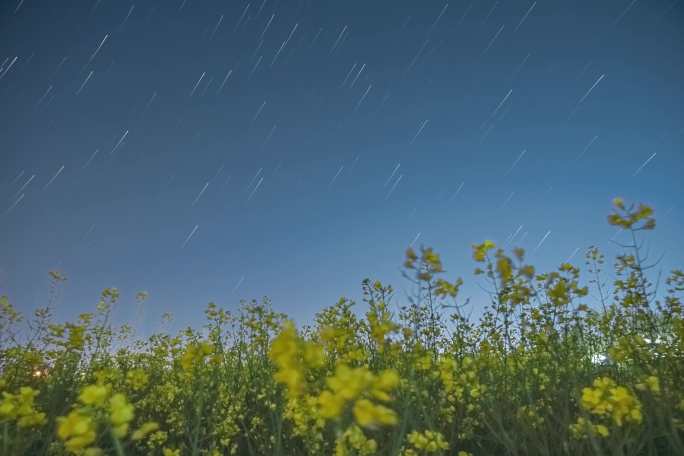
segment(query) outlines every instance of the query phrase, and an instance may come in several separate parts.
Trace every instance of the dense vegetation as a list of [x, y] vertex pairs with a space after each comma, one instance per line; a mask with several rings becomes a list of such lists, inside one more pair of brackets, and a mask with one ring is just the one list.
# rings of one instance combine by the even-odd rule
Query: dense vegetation
[[[684, 454], [684, 317], [680, 298], [684, 288], [684, 273], [676, 270], [660, 282], [647, 278], [654, 269], [641, 248], [640, 235], [656, 226], [651, 209], [646, 205], [628, 206], [618, 198], [608, 222], [628, 232], [631, 242], [615, 260], [611, 287], [604, 277], [604, 256], [595, 246], [586, 250], [586, 276], [575, 265], [564, 263], [555, 271], [542, 274], [526, 263], [523, 249], [514, 249], [509, 255], [489, 240], [473, 247], [473, 256], [492, 301], [477, 322], [470, 321], [458, 296], [462, 280], [448, 281], [437, 253], [430, 249], [407, 250], [404, 271], [415, 293], [404, 305], [395, 304], [392, 287], [368, 280], [363, 282], [365, 308], [357, 310], [345, 299], [317, 314], [313, 325], [298, 329], [285, 315], [274, 312], [267, 301], [247, 303], [235, 314], [209, 303], [205, 328], [135, 340], [128, 327], [114, 328], [109, 316], [120, 295], [116, 289], [104, 289], [96, 312], [80, 315], [74, 323], [53, 324], [49, 305], [24, 321], [4, 296], [0, 303], [0, 450], [2, 455], [226, 455], [521, 455], [590, 454], [643, 455]], [[54, 287], [66, 280], [60, 273], [52, 272]]]

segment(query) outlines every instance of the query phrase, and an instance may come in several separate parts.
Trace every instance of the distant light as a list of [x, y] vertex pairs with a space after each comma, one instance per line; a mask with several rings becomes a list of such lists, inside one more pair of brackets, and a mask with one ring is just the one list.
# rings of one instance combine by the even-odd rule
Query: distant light
[[596, 354], [592, 356], [592, 363], [595, 364], [603, 364], [607, 361], [607, 357], [605, 355], [601, 354]]
[[42, 370], [38, 369], [35, 370], [32, 375], [34, 378], [38, 378], [47, 376], [48, 374], [48, 369], [46, 368]]

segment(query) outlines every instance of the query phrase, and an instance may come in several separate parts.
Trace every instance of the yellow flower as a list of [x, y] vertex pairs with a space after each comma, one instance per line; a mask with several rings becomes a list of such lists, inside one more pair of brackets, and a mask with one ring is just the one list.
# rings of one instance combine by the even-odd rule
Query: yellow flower
[[184, 371], [190, 371], [199, 363], [205, 360], [213, 351], [213, 346], [208, 342], [202, 342], [198, 343], [195, 342], [188, 344], [181, 358], [181, 366]]
[[303, 346], [303, 358], [307, 366], [314, 367], [319, 367], [323, 366], [325, 362], [325, 358], [323, 350], [321, 346], [314, 344], [308, 343]]
[[322, 417], [330, 419], [331, 418], [337, 418], [341, 416], [346, 402], [344, 398], [331, 392], [326, 390], [322, 392], [318, 398], [318, 402], [320, 406], [320, 412]]
[[288, 389], [288, 391], [293, 393], [301, 391], [304, 376], [299, 370], [293, 367], [285, 367], [280, 370], [274, 374], [274, 379], [278, 382], [284, 384]]
[[6, 417], [13, 418], [16, 414], [15, 410], [16, 408], [13, 399], [13, 395], [6, 392], [2, 392], [4, 397], [2, 403], [0, 403], [0, 417]]
[[133, 405], [129, 403], [124, 395], [120, 393], [117, 393], [112, 396], [110, 400], [110, 421], [113, 427], [113, 432], [116, 437], [122, 438], [127, 434], [129, 423], [134, 417], [134, 409]]
[[414, 431], [409, 434], [407, 438], [409, 442], [415, 449], [422, 450], [426, 453], [434, 453], [447, 450], [449, 446], [444, 437], [440, 432], [427, 430], [423, 432]]
[[59, 417], [57, 420], [58, 425], [57, 432], [59, 438], [65, 442], [65, 446], [68, 451], [73, 453], [78, 454], [95, 441], [96, 437], [96, 431], [95, 424], [91, 418], [78, 410], [74, 410], [65, 417]]
[[594, 426], [594, 429], [596, 433], [602, 437], [606, 437], [610, 434], [608, 429], [605, 425], [599, 424]]
[[143, 388], [148, 384], [149, 378], [148, 374], [144, 370], [140, 369], [135, 369], [130, 371], [126, 373], [127, 382], [133, 390], [139, 390]]
[[431, 369], [432, 367], [432, 356], [429, 354], [425, 354], [416, 360], [415, 365], [416, 370], [421, 371], [427, 371]]
[[158, 423], [154, 422], [145, 422], [140, 428], [133, 432], [131, 439], [135, 441], [140, 440], [146, 437], [150, 433], [156, 431], [159, 427]]
[[17, 424], [20, 428], [40, 426], [46, 422], [46, 417], [45, 413], [32, 411], [31, 413], [22, 416], [18, 419]]
[[349, 400], [356, 398], [373, 380], [373, 374], [365, 368], [360, 368], [352, 369], [345, 365], [337, 366], [335, 375], [327, 379], [327, 383], [331, 389], [341, 395], [344, 399]]
[[476, 244], [472, 246], [473, 250], [473, 259], [478, 262], [484, 262], [488, 251], [493, 249], [497, 246], [493, 242], [489, 240], [485, 240], [482, 244]]
[[641, 391], [645, 391], [647, 390], [655, 394], [660, 393], [660, 384], [658, 376], [648, 376], [643, 382], [636, 385], [636, 388]]
[[594, 387], [595, 387], [601, 390], [605, 390], [611, 387], [615, 386], [615, 383], [611, 378], [607, 377], [600, 377], [596, 379], [595, 379], [593, 383]]
[[338, 366], [333, 376], [326, 379], [329, 389], [320, 393], [317, 400], [320, 416], [326, 419], [336, 419], [342, 416], [348, 404], [352, 406], [352, 412], [357, 423], [363, 427], [372, 428], [382, 425], [393, 425], [398, 420], [394, 411], [382, 405], [372, 402], [370, 398], [385, 401], [391, 400], [389, 392], [399, 384], [399, 376], [394, 370], [381, 371], [377, 376], [365, 367], [351, 368], [343, 364]]
[[382, 405], [376, 404], [366, 399], [360, 399], [355, 404], [353, 408], [353, 412], [356, 422], [363, 427], [368, 428], [374, 428], [383, 425], [394, 425], [397, 421], [396, 413], [392, 410]]
[[622, 426], [625, 421], [638, 424], [642, 421], [641, 404], [635, 396], [625, 387], [617, 385], [612, 379], [606, 377], [596, 378], [593, 384], [595, 388], [583, 388], [581, 402], [581, 407], [595, 415], [611, 417], [615, 425]]
[[174, 450], [165, 447], [162, 451], [163, 451], [163, 456], [181, 456], [181, 453], [179, 449]]
[[610, 433], [608, 427], [602, 424], [592, 424], [592, 422], [580, 416], [575, 424], [570, 425], [570, 430], [574, 438], [580, 439], [589, 436], [609, 437]]
[[317, 367], [323, 364], [324, 360], [322, 348], [314, 344], [308, 344], [301, 341], [297, 334], [296, 328], [291, 321], [287, 321], [283, 326], [280, 333], [276, 336], [271, 345], [269, 355], [270, 359], [274, 362], [278, 369], [274, 377], [277, 382], [286, 385], [288, 394], [294, 396], [298, 396], [304, 393], [305, 389], [305, 372], [307, 367]]
[[505, 256], [501, 256], [497, 261], [497, 270], [499, 273], [502, 280], [506, 283], [512, 276], [512, 269], [511, 260]]
[[350, 454], [349, 449], [354, 450], [353, 453], [361, 456], [365, 456], [375, 454], [377, 450], [377, 443], [374, 439], [370, 439], [365, 436], [363, 432], [358, 426], [353, 425], [339, 435], [335, 443], [335, 456], [346, 456]]
[[622, 426], [624, 420], [640, 423], [642, 419], [641, 412], [641, 406], [637, 399], [631, 394], [627, 388], [619, 386], [610, 390], [611, 393], [610, 400], [613, 406], [612, 416], [614, 421], [618, 426]]
[[17, 421], [17, 425], [21, 428], [38, 426], [44, 424], [46, 420], [45, 413], [37, 411], [34, 405], [34, 401], [39, 392], [29, 387], [21, 387], [16, 395], [7, 392], [3, 392], [3, 398], [0, 402], [0, 419], [4, 418]]
[[100, 456], [104, 455], [103, 449], [95, 447], [90, 447], [85, 450], [82, 454], [84, 456]]
[[394, 370], [389, 369], [381, 372], [376, 381], [373, 391], [384, 392], [392, 390], [398, 386], [400, 379], [398, 373]]
[[86, 405], [95, 405], [99, 406], [103, 405], [109, 393], [109, 388], [105, 385], [90, 385], [83, 388], [79, 396], [79, 400]]
[[598, 408], [602, 401], [603, 392], [600, 390], [586, 387], [582, 389], [582, 394], [581, 403], [582, 407], [588, 410], [592, 410]]

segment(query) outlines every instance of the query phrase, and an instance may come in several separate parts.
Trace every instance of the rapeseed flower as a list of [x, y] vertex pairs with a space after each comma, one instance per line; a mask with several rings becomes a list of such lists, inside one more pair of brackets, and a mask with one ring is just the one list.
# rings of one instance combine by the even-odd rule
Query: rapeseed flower
[[641, 391], [649, 391], [654, 394], [659, 394], [661, 390], [659, 378], [656, 376], [652, 375], [645, 378], [643, 382], [636, 384], [636, 388]]
[[21, 428], [34, 427], [44, 424], [46, 420], [46, 416], [44, 412], [39, 412], [35, 407], [34, 401], [39, 392], [30, 387], [21, 387], [16, 395], [6, 392], [1, 393], [3, 397], [0, 403], [0, 422], [8, 420], [17, 422], [17, 426]]
[[447, 450], [449, 446], [444, 437], [440, 432], [428, 430], [422, 432], [414, 431], [409, 434], [407, 438], [408, 442], [417, 450], [421, 450], [426, 453], [434, 453]]
[[373, 439], [366, 437], [363, 432], [358, 426], [353, 425], [348, 428], [336, 439], [335, 448], [335, 456], [347, 456], [353, 454], [361, 456], [368, 456], [376, 453], [377, 449], [377, 442]]
[[616, 426], [622, 426], [625, 422], [629, 422], [637, 424], [642, 422], [641, 403], [626, 387], [617, 385], [613, 380], [607, 377], [602, 377], [594, 380], [593, 384], [593, 388], [587, 387], [582, 390], [581, 407], [592, 414], [604, 417], [610, 417]]
[[396, 415], [394, 411], [384, 406], [374, 403], [369, 399], [374, 399], [386, 402], [392, 399], [389, 394], [399, 383], [399, 377], [395, 371], [387, 370], [375, 375], [365, 367], [351, 368], [345, 365], [339, 365], [336, 370], [334, 375], [326, 380], [329, 389], [322, 391], [318, 398], [321, 416], [327, 419], [336, 419], [342, 416], [347, 406], [351, 404], [354, 417], [357, 423], [363, 427], [372, 428], [382, 425], [392, 425], [396, 423]]
[[131, 434], [131, 439], [135, 441], [144, 439], [147, 435], [159, 429], [159, 424], [155, 422], [146, 422], [138, 429]]
[[113, 430], [114, 435], [119, 438], [123, 438], [128, 432], [129, 423], [134, 419], [134, 409], [133, 405], [129, 403], [124, 395], [120, 393], [117, 393], [112, 396], [109, 403], [110, 416], [110, 420]]
[[57, 430], [58, 437], [63, 440], [66, 448], [70, 453], [78, 454], [95, 442], [97, 435], [95, 422], [91, 417], [80, 410], [73, 410], [65, 417], [59, 417], [57, 420], [58, 425]]
[[100, 384], [96, 384], [94, 385], [89, 385], [83, 388], [79, 396], [79, 400], [86, 405], [102, 406], [109, 395], [109, 386]]
[[484, 262], [486, 258], [487, 252], [497, 247], [496, 246], [495, 243], [489, 240], [485, 240], [482, 244], [475, 244], [472, 246], [473, 252], [473, 259], [477, 262]]
[[361, 399], [356, 401], [353, 407], [353, 414], [356, 421], [359, 425], [365, 428], [374, 428], [383, 425], [393, 425], [397, 423], [397, 416], [394, 411], [382, 405], [374, 403], [367, 399]]

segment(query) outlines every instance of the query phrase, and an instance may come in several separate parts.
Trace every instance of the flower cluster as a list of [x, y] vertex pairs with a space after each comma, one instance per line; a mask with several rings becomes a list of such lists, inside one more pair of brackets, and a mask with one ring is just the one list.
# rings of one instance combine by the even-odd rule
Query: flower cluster
[[392, 409], [373, 401], [377, 400], [386, 402], [391, 400], [390, 392], [399, 384], [398, 374], [392, 370], [386, 370], [376, 375], [365, 367], [351, 368], [345, 365], [341, 365], [336, 368], [335, 374], [327, 379], [328, 388], [321, 393], [318, 399], [321, 415], [327, 419], [336, 419], [342, 416], [347, 406], [351, 404], [352, 413], [357, 423], [361, 426], [367, 428], [373, 428], [383, 425], [394, 425], [397, 421], [396, 413]]
[[17, 393], [2, 392], [2, 399], [0, 402], [0, 422], [5, 421], [16, 421], [17, 426], [21, 428], [33, 427], [42, 425], [46, 420], [46, 416], [44, 412], [39, 412], [35, 407], [34, 401], [39, 392], [29, 387], [21, 387]]
[[357, 426], [353, 425], [348, 428], [336, 439], [335, 446], [335, 456], [350, 456], [353, 454], [361, 456], [366, 456], [375, 454], [377, 450], [377, 442], [373, 439], [366, 437], [362, 430]]
[[192, 370], [196, 366], [202, 362], [204, 362], [208, 356], [212, 354], [213, 348], [209, 342], [193, 342], [188, 345], [182, 356], [180, 361], [182, 369], [187, 372]]
[[422, 432], [414, 431], [408, 434], [407, 439], [412, 448], [405, 449], [403, 453], [404, 456], [415, 456], [420, 453], [436, 453], [450, 448], [444, 437], [440, 432], [426, 430]]
[[582, 390], [581, 405], [583, 409], [595, 415], [603, 417], [610, 416], [614, 424], [621, 427], [625, 422], [638, 423], [642, 422], [641, 404], [637, 398], [624, 386], [619, 386], [611, 379], [607, 377], [601, 377], [594, 380], [593, 387], [586, 387]]
[[313, 367], [318, 367], [324, 363], [322, 348], [312, 343], [303, 341], [297, 334], [296, 328], [292, 322], [288, 321], [284, 325], [282, 330], [273, 341], [270, 352], [270, 357], [278, 368], [278, 370], [274, 376], [275, 380], [285, 385], [290, 394], [296, 396], [300, 394], [304, 391], [306, 369]]
[[57, 421], [58, 425], [57, 432], [58, 437], [63, 441], [67, 450], [74, 454], [80, 454], [86, 450], [89, 450], [91, 454], [96, 453], [99, 448], [90, 447], [95, 441], [97, 437], [97, 428], [94, 418], [82, 409], [72, 410], [66, 417], [58, 417]]
[[[114, 439], [123, 439], [128, 434], [130, 424], [134, 418], [134, 407], [121, 392], [112, 394], [110, 385], [100, 384], [92, 384], [84, 387], [78, 397], [79, 402], [67, 416], [57, 418], [58, 427], [57, 434], [64, 443], [67, 450], [75, 454], [79, 454], [87, 449], [92, 453], [100, 450], [96, 447], [92, 446], [96, 441], [99, 429], [98, 424], [109, 429]], [[147, 423], [135, 432], [135, 440], [139, 440], [158, 428], [158, 424]]]

